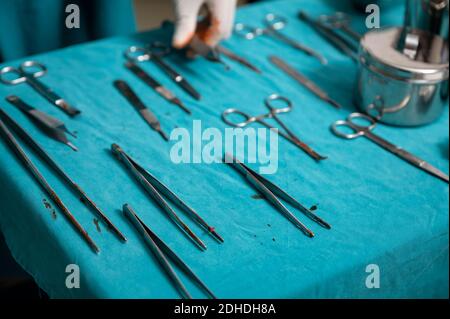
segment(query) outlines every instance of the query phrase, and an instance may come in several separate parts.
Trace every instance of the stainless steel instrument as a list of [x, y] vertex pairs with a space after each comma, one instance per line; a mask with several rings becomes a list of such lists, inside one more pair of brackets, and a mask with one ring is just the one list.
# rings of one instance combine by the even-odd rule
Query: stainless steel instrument
[[311, 56], [317, 59], [322, 64], [327, 64], [327, 60], [318, 52], [288, 37], [279, 31], [286, 26], [287, 20], [283, 17], [270, 13], [265, 16], [264, 21], [264, 27], [252, 27], [247, 25], [243, 23], [237, 23], [235, 26], [235, 33], [238, 35], [243, 37], [248, 40], [251, 40], [263, 35], [266, 35], [271, 37]]
[[[332, 124], [331, 129], [336, 136], [346, 139], [354, 139], [363, 136], [367, 138], [379, 146], [404, 160], [414, 166], [448, 183], [449, 183], [449, 176], [446, 174], [423, 160], [404, 150], [400, 147], [391, 143], [384, 139], [372, 133], [372, 131], [376, 126], [376, 121], [371, 117], [361, 113], [353, 113], [348, 116], [346, 120], [339, 120]], [[339, 127], [345, 127], [354, 132], [350, 133], [346, 133], [340, 130]], [[367, 122], [367, 125], [360, 124], [360, 121], [357, 121], [358, 119]]]
[[294, 207], [298, 209], [307, 217], [323, 227], [327, 229], [331, 229], [331, 226], [317, 215], [313, 213], [314, 208], [307, 208], [292, 197], [279, 187], [262, 176], [235, 158], [230, 154], [225, 154], [224, 162], [232, 166], [237, 171], [242, 174], [257, 191], [261, 193], [264, 198], [269, 202], [292, 223], [297, 227], [306, 235], [309, 237], [314, 237], [314, 233], [308, 228], [280, 201], [281, 199], [287, 202]]
[[157, 131], [164, 140], [168, 141], [169, 139], [168, 135], [162, 130], [160, 123], [154, 114], [141, 100], [126, 82], [121, 80], [114, 81], [114, 85], [116, 88], [127, 100], [136, 110], [148, 124], [153, 130]]
[[174, 95], [170, 90], [165, 87], [154, 78], [147, 72], [145, 71], [135, 63], [130, 61], [125, 62], [125, 67], [133, 73], [146, 84], [153, 89], [162, 97], [171, 103], [180, 107], [184, 111], [189, 114], [192, 112], [183, 104], [181, 100]]
[[207, 250], [207, 247], [201, 239], [186, 225], [169, 204], [167, 200], [171, 201], [180, 208], [196, 223], [203, 228], [215, 239], [222, 244], [223, 240], [222, 237], [216, 232], [214, 227], [211, 226], [190, 207], [166, 186], [148, 171], [142, 167], [127, 154], [122, 149], [118, 144], [111, 144], [111, 150], [115, 157], [128, 168], [137, 180], [156, 203], [180, 229], [185, 233], [188, 238], [194, 242], [197, 246], [203, 250]]
[[130, 46], [124, 53], [125, 57], [130, 61], [137, 63], [147, 61], [151, 61], [156, 64], [159, 68], [179, 86], [195, 99], [200, 101], [201, 96], [185, 78], [173, 68], [163, 60], [163, 57], [170, 53], [171, 49], [163, 43], [159, 42], [153, 42], [152, 44], [146, 47]]
[[[10, 85], [17, 85], [22, 83], [26, 83], [32, 87], [33, 89], [50, 102], [70, 116], [76, 116], [82, 112], [71, 106], [51, 89], [42, 83], [38, 78], [44, 76], [47, 72], [46, 66], [36, 61], [26, 61], [17, 68], [10, 66], [3, 67], [0, 71], [0, 82]], [[12, 79], [7, 75], [13, 75]]]
[[312, 81], [307, 78], [298, 71], [296, 70], [281, 59], [275, 56], [269, 56], [269, 60], [276, 66], [296, 81], [322, 100], [328, 103], [336, 108], [341, 108], [341, 106], [338, 102], [333, 99], [323, 90], [316, 84]]
[[183, 298], [192, 299], [191, 295], [173, 268], [169, 261], [171, 261], [175, 264], [213, 299], [217, 299], [212, 292], [191, 269], [187, 264], [183, 262], [181, 258], [162, 240], [143, 222], [129, 204], [125, 204], [123, 207], [123, 212], [143, 238], [145, 242], [157, 259], [159, 263], [181, 294]]
[[[292, 102], [285, 97], [275, 94], [273, 94], [265, 99], [265, 105], [268, 109], [269, 113], [259, 115], [255, 116], [251, 116], [246, 113], [234, 108], [226, 109], [222, 114], [223, 121], [228, 124], [235, 127], [242, 128], [253, 123], [258, 123], [270, 129], [276, 128], [265, 121], [265, 119], [272, 119], [276, 121], [284, 131], [278, 130], [277, 133], [284, 138], [299, 148], [315, 160], [320, 161], [328, 158], [319, 154], [301, 140], [282, 122], [278, 116], [278, 114], [287, 113], [291, 111], [292, 107]], [[237, 115], [244, 119], [242, 122], [237, 122], [230, 120], [229, 116], [234, 114]], [[273, 103], [277, 101], [280, 101], [286, 105], [283, 107], [275, 107]]]
[[76, 136], [66, 128], [65, 124], [59, 120], [48, 115], [27, 104], [18, 97], [13, 95], [9, 95], [11, 96], [6, 97], [6, 100], [13, 105], [26, 114], [40, 128], [49, 136], [54, 139], [68, 146], [75, 151], [78, 151], [78, 148], [67, 139], [66, 133], [76, 138]]

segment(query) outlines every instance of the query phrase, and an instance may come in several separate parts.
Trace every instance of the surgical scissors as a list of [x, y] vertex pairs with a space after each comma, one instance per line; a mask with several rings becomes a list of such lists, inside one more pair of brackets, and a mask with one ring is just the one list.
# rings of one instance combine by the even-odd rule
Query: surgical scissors
[[[402, 149], [401, 147], [395, 145], [376, 135], [371, 132], [375, 127], [377, 123], [372, 117], [361, 113], [351, 113], [346, 120], [338, 120], [331, 125], [331, 131], [337, 136], [346, 139], [354, 139], [363, 136], [367, 138], [381, 147], [390, 152], [409, 163], [442, 180], [449, 183], [449, 176], [444, 173], [423, 160]], [[345, 127], [353, 131], [353, 133], [345, 133], [338, 129], [340, 127]], [[368, 125], [361, 124], [355, 120], [365, 121]]]
[[[71, 106], [51, 89], [38, 80], [38, 78], [44, 76], [47, 72], [46, 66], [36, 61], [26, 61], [17, 68], [10, 66], [3, 67], [0, 71], [0, 82], [10, 85], [15, 85], [23, 83], [26, 83], [32, 87], [38, 93], [70, 116], [75, 116], [81, 113], [79, 110]], [[5, 76], [8, 74], [14, 74], [16, 78], [9, 79]]]
[[145, 47], [131, 46], [125, 51], [124, 55], [129, 61], [137, 63], [137, 62], [152, 61], [168, 75], [173, 81], [194, 98], [197, 100], [200, 100], [201, 96], [189, 83], [186, 79], [162, 59], [162, 57], [168, 55], [171, 51], [171, 49], [163, 43], [156, 41], [149, 45]]
[[293, 47], [294, 48], [303, 52], [310, 56], [314, 57], [319, 60], [321, 64], [327, 64], [327, 60], [321, 54], [310, 48], [301, 44], [298, 42], [286, 36], [279, 31], [284, 28], [287, 23], [287, 21], [284, 17], [278, 16], [272, 13], [268, 13], [264, 19], [264, 23], [265, 27], [256, 27], [258, 28], [251, 27], [243, 23], [237, 23], [234, 28], [236, 34], [245, 38], [248, 40], [251, 40], [259, 36], [266, 35], [270, 36]]
[[[275, 127], [267, 123], [264, 119], [273, 119], [280, 125], [284, 132], [277, 129], [277, 134], [278, 134], [292, 143], [301, 149], [317, 161], [326, 159], [327, 157], [321, 155], [312, 150], [308, 145], [303, 142], [278, 118], [277, 114], [286, 113], [290, 112], [292, 109], [292, 102], [287, 98], [277, 94], [273, 94], [265, 99], [265, 106], [269, 109], [269, 113], [256, 116], [251, 116], [246, 113], [234, 108], [226, 109], [222, 114], [223, 121], [228, 124], [235, 127], [242, 128], [254, 122], [256, 122], [270, 129], [276, 129]], [[243, 117], [245, 121], [239, 122], [234, 122], [228, 119], [230, 114], [236, 114]], [[272, 104], [276, 101], [280, 101], [284, 103], [285, 107], [276, 107]]]
[[359, 42], [361, 38], [361, 35], [357, 32], [350, 28], [350, 25], [351, 19], [349, 15], [343, 12], [335, 12], [334, 14], [328, 15], [323, 15], [319, 16], [319, 20], [320, 22], [333, 28], [342, 30], [344, 32], [354, 40]]

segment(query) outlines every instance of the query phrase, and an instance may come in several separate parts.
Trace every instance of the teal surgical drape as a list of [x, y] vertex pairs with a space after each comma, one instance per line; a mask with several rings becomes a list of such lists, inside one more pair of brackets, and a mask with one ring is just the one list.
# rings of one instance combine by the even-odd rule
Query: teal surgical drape
[[[0, 0], [0, 62], [55, 49], [72, 44], [115, 35], [122, 35], [131, 33], [135, 30], [135, 26], [132, 0]], [[75, 4], [80, 7], [80, 29], [70, 29], [66, 27], [65, 20], [70, 13], [65, 13], [66, 5]]]

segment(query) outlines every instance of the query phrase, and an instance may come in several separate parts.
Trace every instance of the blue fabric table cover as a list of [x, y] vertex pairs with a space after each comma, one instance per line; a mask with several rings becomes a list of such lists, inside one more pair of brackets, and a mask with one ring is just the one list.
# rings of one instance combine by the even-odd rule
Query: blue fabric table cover
[[[237, 20], [257, 25], [266, 13], [272, 12], [288, 17], [289, 23], [283, 32], [324, 53], [331, 60], [327, 67], [265, 36], [249, 42], [235, 36], [224, 44], [248, 58], [264, 70], [261, 77], [231, 62], [232, 70], [224, 73], [222, 66], [199, 59], [186, 63], [177, 55], [166, 58], [202, 92], [203, 99], [197, 103], [177, 87], [154, 65], [148, 63], [141, 65], [185, 100], [194, 113], [191, 117], [161, 99], [125, 68], [122, 53], [129, 45], [142, 45], [153, 40], [169, 41], [170, 34], [162, 29], [136, 35], [106, 39], [32, 57], [48, 66], [49, 72], [42, 80], [83, 111], [79, 118], [71, 120], [25, 85], [11, 87], [0, 84], [0, 97], [15, 94], [38, 108], [64, 120], [69, 128], [78, 132], [78, 153], [42, 135], [20, 111], [3, 101], [0, 105], [32, 134], [97, 203], [130, 240], [122, 244], [100, 223], [100, 233], [96, 228], [93, 215], [43, 164], [38, 165], [102, 250], [96, 256], [57, 209], [56, 220], [42, 202], [47, 196], [12, 154], [4, 141], [0, 143], [0, 228], [15, 259], [51, 297], [160, 298], [179, 298], [178, 293], [120, 210], [124, 203], [130, 203], [150, 227], [166, 241], [220, 298], [367, 298], [448, 297], [448, 185], [409, 165], [365, 139], [348, 141], [337, 138], [329, 131], [329, 124], [353, 111], [352, 93], [356, 70], [352, 61], [336, 51], [295, 17], [300, 7], [314, 16], [339, 10], [350, 12], [352, 8], [344, 1], [325, 2], [298, 0], [251, 5], [238, 10]], [[201, 119], [203, 127], [226, 128], [219, 116], [225, 108], [236, 106], [252, 114], [264, 113], [263, 100], [271, 92], [278, 92], [294, 100], [294, 110], [282, 120], [299, 135], [330, 158], [319, 165], [283, 139], [279, 140], [279, 168], [277, 173], [267, 177], [307, 205], [319, 204], [319, 214], [334, 227], [330, 230], [322, 229], [295, 211], [316, 234], [314, 239], [307, 238], [266, 201], [251, 198], [256, 192], [239, 174], [224, 164], [173, 164], [169, 159], [170, 144], [165, 142], [146, 125], [111, 84], [116, 77], [127, 80], [159, 117], [165, 130], [169, 131], [176, 126], [192, 129], [192, 119]], [[200, 252], [161, 212], [111, 154], [109, 148], [112, 142], [118, 143], [141, 164], [149, 169], [209, 221], [225, 239], [224, 245], [217, 244], [203, 231], [184, 218], [209, 246], [207, 252]], [[425, 127], [399, 128], [379, 125], [375, 132], [444, 170], [448, 172], [448, 111], [438, 121]], [[346, 107], [337, 111], [316, 98], [270, 64], [266, 56], [276, 53], [320, 84]], [[403, 6], [399, 4], [382, 8], [382, 24], [401, 24]], [[81, 272], [81, 289], [68, 289], [65, 285], [67, 264], [78, 264]], [[377, 264], [380, 269], [380, 289], [366, 289], [367, 264]], [[362, 31], [364, 17], [354, 13], [353, 26]], [[187, 285], [196, 298], [205, 296], [189, 281]]]

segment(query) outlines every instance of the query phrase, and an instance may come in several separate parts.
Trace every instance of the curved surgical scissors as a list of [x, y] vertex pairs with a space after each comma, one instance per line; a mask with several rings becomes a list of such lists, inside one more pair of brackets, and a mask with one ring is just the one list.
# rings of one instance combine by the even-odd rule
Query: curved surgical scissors
[[267, 35], [272, 37], [291, 46], [296, 49], [301, 51], [319, 60], [323, 65], [327, 64], [327, 60], [319, 53], [312, 49], [303, 45], [296, 41], [284, 35], [279, 31], [285, 27], [287, 23], [286, 18], [276, 15], [272, 13], [268, 13], [265, 17], [263, 21], [265, 27], [252, 27], [247, 25], [243, 23], [237, 23], [234, 29], [236, 34], [248, 40], [251, 40], [255, 38], [263, 35]]
[[[74, 116], [82, 112], [71, 106], [49, 88], [37, 79], [43, 76], [48, 72], [46, 66], [36, 61], [26, 61], [17, 68], [10, 66], [3, 67], [0, 71], [0, 82], [9, 85], [17, 85], [22, 83], [26, 83], [32, 87], [36, 91], [50, 102], [71, 116]], [[11, 75], [8, 78], [7, 74]]]
[[[235, 127], [242, 128], [252, 123], [256, 122], [270, 129], [276, 129], [278, 134], [292, 143], [301, 149], [317, 161], [326, 159], [327, 158], [317, 153], [302, 141], [279, 119], [278, 114], [287, 113], [292, 110], [292, 102], [287, 98], [277, 94], [273, 94], [265, 99], [265, 106], [269, 109], [269, 113], [256, 116], [251, 116], [246, 113], [234, 108], [226, 109], [222, 114], [223, 121], [228, 124]], [[279, 130], [265, 121], [265, 119], [273, 119], [280, 125], [284, 132]], [[245, 119], [241, 122], [235, 122], [229, 119], [230, 114], [236, 114]], [[272, 104], [276, 101], [280, 101], [286, 105], [283, 107], [277, 107]]]
[[361, 38], [361, 35], [352, 29], [351, 29], [350, 25], [351, 19], [349, 15], [343, 12], [335, 12], [334, 14], [328, 15], [323, 15], [319, 16], [319, 21], [324, 24], [327, 25], [332, 28], [339, 29], [343, 31], [353, 39], [359, 42]]
[[[331, 125], [331, 131], [337, 136], [346, 139], [354, 139], [363, 136], [367, 138], [381, 147], [402, 159], [434, 176], [439, 178], [449, 183], [449, 176], [444, 173], [423, 160], [404, 150], [400, 147], [395, 145], [376, 135], [371, 132], [375, 127], [377, 123], [375, 119], [365, 114], [359, 113], [351, 113], [346, 120], [338, 120]], [[351, 133], [345, 133], [338, 128], [345, 127], [353, 132]], [[367, 122], [366, 126], [355, 121], [359, 119]]]
[[167, 55], [171, 52], [170, 47], [160, 42], [156, 41], [151, 44], [145, 47], [134, 46], [130, 46], [124, 53], [125, 57], [130, 61], [135, 63], [139, 62], [150, 61], [154, 62], [164, 72], [178, 85], [194, 98], [198, 100], [201, 98], [200, 94], [190, 85], [186, 79], [161, 58]]

